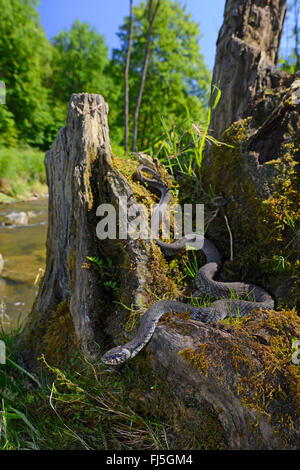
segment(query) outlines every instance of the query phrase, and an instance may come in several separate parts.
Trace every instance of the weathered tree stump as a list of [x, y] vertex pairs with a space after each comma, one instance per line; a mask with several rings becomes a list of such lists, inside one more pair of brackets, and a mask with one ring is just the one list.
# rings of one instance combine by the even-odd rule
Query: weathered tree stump
[[[203, 160], [202, 169], [202, 183], [207, 194], [213, 188], [216, 195], [227, 201], [226, 212], [233, 236], [234, 263], [226, 263], [226, 268], [223, 272], [224, 277], [232, 276], [231, 280], [244, 279], [262, 285], [273, 294], [277, 303], [289, 308], [300, 305], [299, 284], [300, 275], [296, 260], [299, 249], [299, 234], [300, 134], [299, 130], [300, 114], [300, 74], [288, 74], [277, 69], [276, 65], [281, 34], [286, 10], [286, 0], [259, 0], [255, 1], [227, 0], [224, 15], [224, 21], [219, 34], [212, 84], [219, 86], [222, 92], [220, 102], [213, 112], [210, 127], [212, 132], [223, 142], [233, 147], [211, 146]], [[230, 259], [228, 232], [222, 219], [217, 217], [209, 227], [209, 234], [218, 246], [223, 248], [224, 259]], [[283, 260], [282, 270], [276, 264], [276, 259]], [[287, 258], [291, 263], [284, 264]]]
[[[33, 365], [37, 357], [43, 353], [51, 364], [58, 365], [68, 356], [68, 348], [80, 347], [95, 362], [107, 347], [108, 333], [110, 338], [110, 345], [123, 343], [135, 334], [139, 319], [139, 312], [133, 317], [128, 310], [145, 307], [156, 300], [152, 293], [168, 291], [176, 299], [176, 283], [168, 275], [167, 264], [157, 246], [149, 241], [132, 239], [99, 240], [96, 235], [97, 219], [97, 207], [102, 203], [112, 203], [119, 211], [119, 196], [126, 196], [130, 207], [134, 207], [137, 201], [154, 202], [153, 195], [134, 178], [139, 161], [119, 159], [111, 154], [107, 120], [108, 108], [102, 97], [97, 95], [79, 94], [71, 97], [66, 127], [61, 130], [45, 160], [49, 190], [49, 222], [47, 240], [47, 263], [45, 276], [22, 338], [21, 345], [26, 360]], [[281, 343], [290, 346], [291, 339], [300, 335], [300, 323], [294, 313], [255, 312], [244, 322], [233, 325], [224, 323], [208, 325], [190, 320], [187, 316], [164, 317], [158, 326], [149, 345], [131, 362], [133, 369], [141, 361], [147, 364], [145, 376], [155, 371], [159, 378], [158, 395], [168, 397], [168, 390], [172, 391], [186, 411], [191, 410], [203, 429], [208, 410], [213, 417], [216, 436], [222, 434], [229, 449], [264, 449], [297, 448], [299, 441], [299, 426], [297, 386], [297, 377], [288, 353], [279, 349]], [[111, 260], [111, 267], [104, 273], [90, 267], [84, 268], [87, 256]], [[113, 290], [106, 290], [103, 274], [109, 274], [118, 287], [118, 294], [115, 300]], [[166, 171], [160, 168], [163, 178], [168, 179]], [[149, 388], [139, 392], [148, 397]], [[127, 322], [132, 319], [133, 329]], [[142, 155], [144, 164], [148, 159]], [[205, 448], [206, 442], [198, 444]], [[120, 302], [128, 308], [120, 307]], [[275, 373], [272, 360], [276, 364]]]
[[272, 87], [272, 82], [279, 74], [276, 68], [281, 35], [286, 11], [286, 0], [227, 0], [224, 13], [224, 21], [219, 33], [212, 83], [220, 88], [222, 93], [220, 101], [213, 113], [210, 126], [217, 138], [234, 122], [251, 114], [249, 104], [258, 93], [263, 89]]
[[[220, 423], [224, 433], [225, 441], [230, 449], [299, 449], [300, 429], [299, 414], [300, 410], [299, 387], [299, 376], [297, 380], [296, 366], [292, 364], [289, 356], [279, 365], [278, 359], [283, 350], [276, 350], [276, 341], [291, 344], [291, 332], [299, 334], [300, 320], [295, 314], [285, 313], [254, 311], [237, 328], [227, 323], [209, 324], [183, 319], [172, 319], [172, 326], [166, 322], [158, 327], [149, 345], [151, 364], [170, 385], [172, 390], [181, 398], [182, 402], [196, 408], [203, 406], [215, 410], [216, 420]], [[274, 328], [277, 328], [278, 338], [274, 337]], [[278, 366], [276, 373], [272, 374], [271, 369]]]
[[[47, 334], [47, 342], [51, 341], [49, 337], [49, 325], [58, 310], [60, 315], [64, 306], [70, 311], [72, 322], [70, 335], [74, 326], [76, 340], [91, 358], [99, 353], [98, 343], [104, 338], [104, 321], [113, 305], [109, 300], [104, 286], [100, 285], [99, 276], [96, 269], [84, 269], [83, 265], [87, 261], [87, 257], [111, 257], [118, 271], [119, 282], [125, 284], [123, 295], [125, 300], [128, 296], [136, 304], [140, 304], [141, 284], [144, 279], [146, 256], [147, 251], [140, 242], [130, 239], [126, 240], [126, 251], [113, 241], [101, 241], [97, 238], [96, 229], [99, 220], [96, 215], [97, 207], [102, 203], [111, 203], [118, 207], [119, 197], [128, 197], [128, 208], [135, 204], [132, 189], [120, 171], [113, 165], [107, 120], [108, 114], [108, 106], [101, 95], [78, 94], [72, 96], [69, 105], [66, 128], [61, 129], [51, 149], [46, 154], [45, 162], [49, 192], [49, 205], [46, 271], [36, 300], [24, 331], [22, 342], [27, 358], [33, 360], [43, 349], [43, 338]], [[135, 270], [128, 271], [130, 256], [136, 259]]]

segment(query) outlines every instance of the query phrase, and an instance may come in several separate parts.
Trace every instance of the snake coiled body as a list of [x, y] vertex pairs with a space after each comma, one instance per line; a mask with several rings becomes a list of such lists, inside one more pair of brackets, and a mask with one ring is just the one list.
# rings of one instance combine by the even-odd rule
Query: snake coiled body
[[[221, 257], [217, 249], [212, 242], [203, 236], [194, 233], [186, 236], [172, 243], [165, 243], [157, 238], [156, 242], [167, 256], [173, 256], [181, 252], [189, 246], [202, 250], [206, 258], [206, 264], [200, 268], [196, 276], [196, 284], [197, 290], [193, 293], [193, 297], [198, 297], [205, 294], [218, 299], [208, 307], [197, 307], [177, 301], [163, 300], [156, 302], [148, 308], [141, 320], [139, 328], [133, 339], [124, 345], [115, 347], [104, 354], [101, 359], [105, 364], [118, 364], [134, 357], [148, 342], [151, 338], [159, 320], [165, 313], [184, 313], [189, 312], [191, 319], [205, 322], [220, 321], [229, 316], [234, 317], [242, 317], [248, 314], [253, 310], [259, 308], [274, 309], [274, 302], [269, 293], [257, 285], [240, 282], [220, 282], [213, 279], [221, 265]], [[172, 197], [170, 190], [155, 171], [145, 166], [140, 166], [138, 169], [140, 182], [146, 183], [160, 192], [160, 201], [152, 216], [158, 225], [162, 223], [165, 212]], [[154, 178], [146, 178], [141, 171], [150, 173]], [[235, 297], [246, 297], [247, 300], [242, 300]]]

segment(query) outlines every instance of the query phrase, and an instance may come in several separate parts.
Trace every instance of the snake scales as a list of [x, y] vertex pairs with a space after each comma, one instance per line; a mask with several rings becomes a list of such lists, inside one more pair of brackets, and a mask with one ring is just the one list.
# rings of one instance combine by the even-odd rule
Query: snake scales
[[[159, 320], [165, 313], [185, 313], [189, 310], [191, 319], [203, 322], [220, 321], [228, 316], [237, 317], [242, 317], [250, 313], [253, 309], [260, 308], [270, 309], [274, 308], [274, 302], [271, 296], [263, 289], [257, 285], [240, 282], [217, 282], [213, 278], [221, 266], [221, 257], [215, 246], [206, 238], [196, 234], [190, 234], [172, 243], [165, 243], [157, 239], [156, 242], [167, 256], [174, 256], [190, 245], [200, 248], [206, 256], [206, 264], [200, 268], [196, 276], [197, 291], [192, 296], [197, 297], [203, 294], [208, 294], [214, 298], [220, 298], [207, 307], [197, 307], [177, 301], [165, 300], [158, 301], [148, 308], [141, 320], [139, 328], [133, 339], [125, 344], [111, 349], [104, 354], [101, 359], [104, 363], [114, 365], [124, 362], [134, 357], [148, 342], [151, 338]], [[159, 191], [161, 196], [159, 203], [152, 216], [158, 225], [162, 224], [163, 216], [172, 197], [171, 191], [154, 170], [142, 165], [138, 169], [140, 182], [146, 183]], [[240, 300], [232, 297], [251, 297], [251, 300]], [[141, 171], [150, 173], [153, 178], [146, 178]]]

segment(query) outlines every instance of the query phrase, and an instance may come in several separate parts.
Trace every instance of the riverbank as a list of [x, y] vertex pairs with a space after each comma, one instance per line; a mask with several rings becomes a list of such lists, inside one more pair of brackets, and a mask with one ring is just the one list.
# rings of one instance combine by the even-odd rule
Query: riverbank
[[15, 198], [7, 195], [7, 194], [0, 192], [0, 204], [11, 204], [19, 202], [29, 202], [35, 200], [44, 199], [48, 197], [48, 189], [47, 185], [41, 185], [38, 189], [37, 191], [37, 188], [28, 189], [28, 191], [24, 194], [20, 194], [15, 197]]
[[47, 195], [48, 191], [44, 163], [44, 152], [30, 147], [6, 148], [2, 147], [0, 150], [0, 203], [11, 203], [19, 201], [28, 201], [42, 197]]
[[[3, 256], [4, 266], [0, 276], [0, 318], [5, 319], [5, 328], [16, 324], [19, 319], [25, 319], [32, 307], [33, 302], [38, 290], [38, 281], [45, 267], [46, 248], [45, 247], [47, 227], [48, 211], [48, 199], [39, 197], [37, 200], [13, 202], [9, 204], [0, 204], [0, 252]], [[26, 223], [20, 224], [13, 218], [9, 216], [22, 214], [27, 218]]]

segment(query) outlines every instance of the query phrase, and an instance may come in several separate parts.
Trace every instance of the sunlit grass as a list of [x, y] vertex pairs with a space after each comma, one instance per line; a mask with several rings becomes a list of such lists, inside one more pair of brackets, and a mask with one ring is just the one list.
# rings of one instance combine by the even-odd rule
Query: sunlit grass
[[63, 370], [49, 364], [42, 354], [39, 372], [34, 375], [23, 366], [21, 358], [15, 352], [21, 326], [9, 332], [0, 329], [0, 338], [6, 345], [6, 364], [0, 364], [0, 450], [41, 449], [96, 449], [100, 450], [109, 449], [169, 449], [165, 426], [158, 417], [146, 417], [137, 412], [129, 401], [127, 392], [132, 377], [129, 368], [119, 377], [111, 373], [103, 363], [92, 364], [80, 353], [75, 356], [70, 367]]
[[152, 152], [152, 156], [159, 158], [168, 168], [173, 178], [178, 172], [187, 176], [191, 176], [197, 179], [201, 180], [201, 172], [205, 149], [208, 144], [229, 146], [217, 140], [209, 134], [210, 130], [209, 126], [212, 112], [218, 105], [221, 95], [221, 91], [217, 86], [213, 86], [212, 94], [210, 100], [210, 104], [208, 108], [206, 122], [202, 124], [192, 120], [188, 109], [186, 107], [186, 118], [184, 123], [181, 122], [179, 126], [169, 126], [165, 119], [161, 116], [161, 121], [163, 132], [163, 137], [157, 140], [154, 144]]
[[44, 162], [44, 152], [30, 148], [0, 148], [0, 193], [2, 193], [9, 197], [16, 198], [20, 198], [28, 196], [33, 193], [45, 192], [46, 184], [46, 180]]

